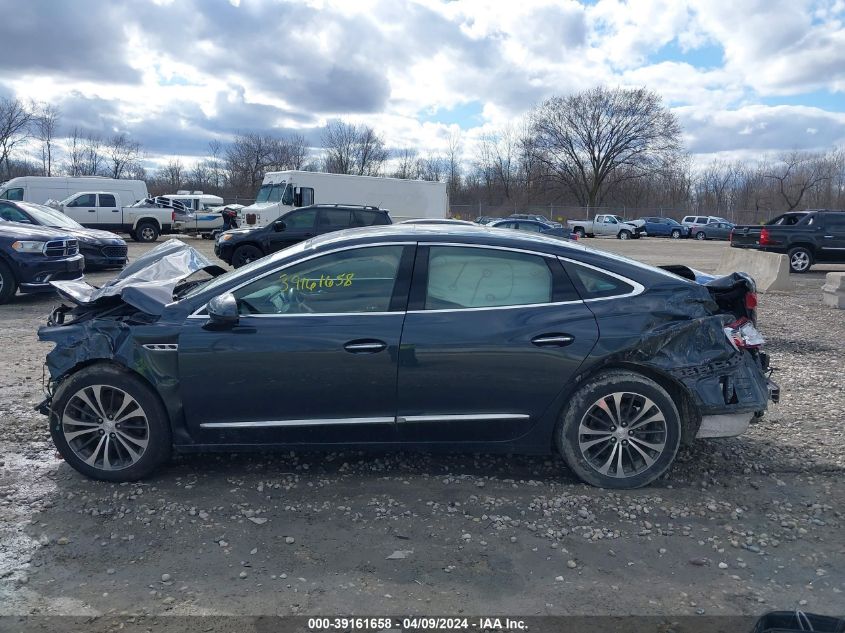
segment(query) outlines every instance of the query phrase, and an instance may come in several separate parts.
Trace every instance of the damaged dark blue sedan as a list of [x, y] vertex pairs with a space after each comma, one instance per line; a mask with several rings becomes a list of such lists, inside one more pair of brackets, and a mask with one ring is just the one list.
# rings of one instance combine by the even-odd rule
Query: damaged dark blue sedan
[[768, 379], [768, 359], [754, 325], [756, 297], [753, 281], [741, 274], [696, 284], [696, 272], [680, 267], [670, 272], [557, 239], [472, 226], [398, 225], [344, 231], [312, 239], [227, 273], [181, 242], [170, 240], [134, 262], [109, 284], [96, 289], [83, 282], [55, 282], [58, 291], [73, 304], [58, 307], [38, 336], [57, 345], [48, 355], [49, 396], [41, 406], [58, 450], [72, 467], [91, 477], [115, 482], [145, 477], [176, 451], [361, 448], [542, 453], [558, 452], [582, 481], [609, 488], [635, 488], [652, 482], [670, 467], [682, 441], [740, 434], [779, 392]]

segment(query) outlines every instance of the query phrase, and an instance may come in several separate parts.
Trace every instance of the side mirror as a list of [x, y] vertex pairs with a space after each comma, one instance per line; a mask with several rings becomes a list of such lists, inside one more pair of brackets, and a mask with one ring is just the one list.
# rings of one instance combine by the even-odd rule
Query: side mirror
[[210, 300], [207, 306], [209, 318], [208, 324], [218, 327], [231, 327], [238, 323], [239, 319], [239, 315], [237, 301], [231, 293], [226, 293], [215, 297]]
[[280, 232], [285, 231], [286, 227], [286, 226], [285, 222], [281, 221], [277, 221], [279, 222], [274, 223], [274, 228], [275, 232]]

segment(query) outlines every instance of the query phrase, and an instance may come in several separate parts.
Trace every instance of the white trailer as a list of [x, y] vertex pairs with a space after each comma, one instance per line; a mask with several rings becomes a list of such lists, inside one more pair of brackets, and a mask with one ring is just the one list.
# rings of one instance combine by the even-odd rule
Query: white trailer
[[257, 195], [255, 203], [242, 209], [240, 213], [241, 226], [264, 226], [293, 209], [314, 204], [340, 204], [374, 206], [388, 210], [394, 222], [410, 219], [433, 218], [444, 218], [448, 216], [448, 199], [446, 183], [367, 176], [361, 176], [289, 170], [267, 173]]
[[114, 194], [118, 206], [128, 206], [148, 197], [146, 182], [139, 180], [117, 179], [96, 176], [84, 177], [53, 177], [25, 176], [12, 179], [0, 186], [0, 199], [13, 200], [44, 204], [49, 200], [61, 201], [77, 193], [94, 191]]

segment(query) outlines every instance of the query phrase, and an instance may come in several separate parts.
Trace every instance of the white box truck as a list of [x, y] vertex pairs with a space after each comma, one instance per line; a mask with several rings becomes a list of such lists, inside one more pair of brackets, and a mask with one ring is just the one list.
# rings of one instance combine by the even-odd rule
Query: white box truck
[[254, 204], [244, 207], [240, 212], [241, 226], [264, 226], [293, 209], [314, 204], [339, 204], [373, 206], [388, 210], [394, 222], [409, 219], [432, 218], [444, 218], [448, 216], [448, 197], [446, 183], [379, 177], [336, 174], [290, 170], [270, 172], [265, 175]]
[[82, 177], [55, 177], [25, 176], [11, 179], [0, 186], [0, 199], [5, 199], [43, 204], [50, 200], [61, 201], [76, 193], [98, 191], [115, 194], [119, 206], [128, 206], [148, 197], [146, 182], [139, 180], [117, 179], [96, 176]]

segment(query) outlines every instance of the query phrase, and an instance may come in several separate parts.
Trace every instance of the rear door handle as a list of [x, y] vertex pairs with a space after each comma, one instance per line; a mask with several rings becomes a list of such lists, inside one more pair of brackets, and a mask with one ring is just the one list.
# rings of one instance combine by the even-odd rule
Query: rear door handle
[[387, 344], [382, 341], [374, 339], [361, 339], [348, 342], [344, 346], [345, 350], [351, 353], [376, 353], [382, 351], [387, 348]]
[[555, 333], [539, 335], [531, 339], [532, 344], [542, 347], [561, 347], [569, 345], [575, 340], [573, 336], [567, 334]]

